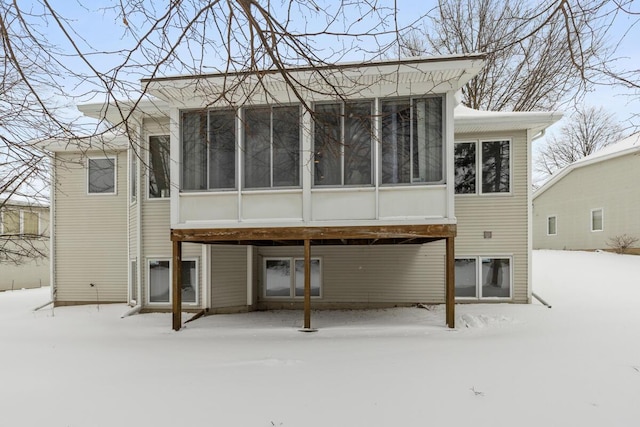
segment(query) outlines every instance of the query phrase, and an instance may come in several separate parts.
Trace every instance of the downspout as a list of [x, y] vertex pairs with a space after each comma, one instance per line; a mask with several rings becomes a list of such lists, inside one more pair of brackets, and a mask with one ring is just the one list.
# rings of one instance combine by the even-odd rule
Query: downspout
[[56, 179], [55, 171], [57, 156], [55, 152], [51, 152], [51, 156], [53, 160], [50, 175], [50, 185], [49, 208], [49, 270], [50, 278], [49, 280], [51, 299], [50, 301], [33, 309], [33, 311], [37, 311], [52, 304], [55, 306], [55, 288], [56, 290], [55, 281], [55, 203]]
[[546, 129], [542, 129], [539, 133], [531, 137], [529, 137], [531, 131], [527, 129], [527, 138], [529, 141], [527, 145], [527, 154], [528, 158], [527, 167], [528, 171], [527, 172], [527, 255], [528, 259], [527, 268], [527, 280], [528, 286], [527, 299], [527, 303], [531, 303], [533, 294], [532, 269], [533, 246], [532, 241], [533, 232], [532, 205], [532, 196], [533, 190], [532, 185], [532, 163], [533, 165], [532, 152], [533, 142], [538, 139], [544, 137], [546, 133]]
[[57, 153], [53, 152], [53, 166], [51, 170], [50, 198], [49, 203], [50, 208], [49, 217], [49, 234], [50, 238], [49, 245], [50, 269], [51, 303], [55, 304], [56, 296], [56, 289], [55, 244], [56, 243], [55, 222], [56, 215], [55, 214], [55, 197], [57, 185], [56, 178]]

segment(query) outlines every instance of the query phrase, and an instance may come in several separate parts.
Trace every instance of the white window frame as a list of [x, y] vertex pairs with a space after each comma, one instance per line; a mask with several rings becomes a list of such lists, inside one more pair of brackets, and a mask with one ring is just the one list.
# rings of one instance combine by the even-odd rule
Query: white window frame
[[[604, 230], [604, 209], [602, 208], [594, 208], [596, 209], [591, 209], [590, 214], [590, 231], [593, 232], [603, 232]], [[594, 213], [598, 211], [602, 212], [601, 213], [601, 228], [599, 229], [594, 229]]]
[[[373, 138], [379, 140], [375, 143], [373, 155], [377, 154], [378, 158], [374, 163], [377, 169], [378, 179], [377, 186], [382, 187], [415, 186], [432, 186], [445, 184], [447, 176], [446, 168], [447, 164], [448, 146], [445, 130], [447, 125], [447, 103], [445, 94], [435, 94], [414, 95], [395, 97], [379, 97], [375, 99], [374, 106], [376, 120], [372, 122], [378, 128]], [[414, 140], [413, 118], [416, 113], [413, 102], [416, 100], [426, 99], [429, 98], [437, 98], [441, 100], [442, 114], [441, 122], [442, 140], [442, 155], [441, 159], [442, 175], [442, 179], [435, 181], [414, 181], [413, 175], [414, 167], [413, 156], [414, 150], [413, 146]], [[409, 182], [397, 183], [384, 183], [383, 180], [383, 157], [382, 146], [383, 132], [382, 107], [384, 102], [402, 101], [407, 100], [410, 106], [411, 125], [410, 132], [410, 178]]]
[[[462, 140], [454, 142], [454, 157], [455, 155], [455, 144], [462, 143], [474, 143], [476, 148], [475, 153], [475, 157], [476, 173], [475, 177], [476, 181], [475, 189], [475, 193], [455, 193], [455, 169], [454, 172], [454, 180], [453, 184], [455, 196], [467, 197], [472, 196], [480, 196], [487, 197], [496, 196], [501, 197], [513, 195], [513, 159], [514, 155], [513, 150], [514, 145], [512, 138], [497, 137], [495, 138], [485, 138], [477, 140]], [[509, 146], [509, 191], [505, 192], [490, 193], [486, 193], [482, 191], [483, 174], [482, 165], [483, 160], [482, 155], [482, 143], [499, 142], [503, 141], [508, 142]]]
[[[151, 197], [149, 192], [150, 186], [151, 166], [150, 139], [154, 137], [169, 137], [170, 142], [170, 135], [166, 133], [154, 133], [152, 134], [148, 134], [146, 140], [146, 161], [145, 186], [146, 190], [145, 191], [147, 201], [155, 202], [158, 201], [166, 201], [170, 200], [170, 194], [167, 196]], [[169, 190], [171, 194], [171, 190], [172, 192], [171, 181], [169, 183]]]
[[[558, 224], [557, 215], [548, 215], [546, 221], [547, 236], [556, 236], [558, 233]], [[549, 222], [552, 217], [554, 220], [554, 233], [550, 232]]]
[[[267, 300], [300, 300], [304, 299], [304, 296], [295, 296], [295, 262], [300, 260], [304, 261], [304, 257], [299, 257], [276, 256], [272, 257], [263, 257], [262, 266], [262, 284], [263, 282], [262, 297]], [[288, 296], [267, 296], [267, 287], [266, 270], [267, 262], [275, 260], [278, 261], [288, 260], [290, 264], [290, 288], [290, 292]], [[311, 296], [312, 299], [323, 299], [323, 262], [322, 257], [311, 256], [311, 261], [318, 260], [319, 264], [320, 277], [319, 280], [320, 283], [319, 296]]]
[[[456, 296], [455, 299], [461, 301], [509, 301], [513, 300], [514, 274], [514, 256], [511, 254], [507, 255], [495, 254], [488, 255], [484, 254], [482, 255], [456, 255], [454, 259], [475, 259], [476, 263], [476, 296], [472, 297], [460, 297]], [[486, 297], [482, 295], [482, 259], [509, 259], [509, 297]]]
[[[86, 191], [87, 195], [92, 196], [112, 196], [117, 195], [118, 181], [117, 177], [118, 173], [118, 167], [117, 156], [111, 155], [106, 156], [91, 156], [87, 157], [86, 164], [86, 171], [87, 169], [86, 178]], [[107, 193], [100, 193], [90, 192], [90, 187], [89, 183], [90, 175], [90, 160], [113, 160], [114, 176], [114, 191]]]
[[[4, 234], [5, 232], [5, 228], [4, 223], [6, 218], [5, 217], [8, 211], [13, 212], [17, 212], [13, 210], [2, 209], [4, 210], [0, 213], [0, 233]], [[22, 210], [17, 210], [18, 216], [18, 233], [16, 234], [22, 234]]]
[[[145, 281], [145, 301], [148, 306], [160, 306], [165, 307], [173, 304], [173, 288], [172, 284], [173, 272], [173, 266], [172, 257], [160, 256], [155, 257], [151, 256], [146, 258], [145, 269], [146, 280]], [[169, 302], [152, 302], [150, 296], [150, 271], [149, 267], [151, 262], [155, 262], [158, 261], [168, 261], [169, 265]], [[183, 257], [181, 261], [195, 261], [196, 276], [195, 293], [195, 302], [186, 302], [182, 301], [182, 306], [193, 307], [199, 306], [200, 294], [200, 282], [199, 257]]]

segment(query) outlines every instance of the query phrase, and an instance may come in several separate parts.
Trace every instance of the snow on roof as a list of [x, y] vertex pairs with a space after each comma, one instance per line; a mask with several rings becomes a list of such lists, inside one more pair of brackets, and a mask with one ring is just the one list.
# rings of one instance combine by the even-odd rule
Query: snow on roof
[[539, 189], [534, 192], [533, 199], [540, 195], [572, 171], [578, 168], [590, 165], [640, 151], [640, 132], [623, 139], [618, 142], [614, 143], [578, 160], [554, 173]]
[[460, 104], [454, 108], [455, 131], [457, 133], [510, 130], [526, 129], [530, 129], [536, 132], [542, 131], [562, 118], [562, 112], [528, 112], [484, 111], [473, 109]]
[[49, 207], [49, 201], [47, 197], [42, 195], [34, 196], [30, 196], [19, 194], [15, 194], [11, 195], [4, 193], [0, 193], [0, 204], [4, 204], [14, 206], [44, 207]]

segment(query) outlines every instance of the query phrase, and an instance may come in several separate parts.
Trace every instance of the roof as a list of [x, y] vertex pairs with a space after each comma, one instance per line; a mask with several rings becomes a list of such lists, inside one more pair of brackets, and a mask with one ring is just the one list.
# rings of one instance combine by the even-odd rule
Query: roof
[[38, 207], [45, 208], [49, 207], [49, 201], [46, 197], [40, 196], [28, 196], [20, 194], [21, 195], [15, 194], [11, 195], [4, 193], [0, 193], [0, 206], [19, 206]]
[[535, 199], [554, 185], [571, 172], [579, 168], [595, 164], [619, 157], [640, 152], [640, 132], [632, 135], [618, 142], [605, 147], [587, 156], [576, 161], [553, 174], [550, 179], [545, 182], [539, 189], [534, 192], [533, 199]]
[[484, 65], [485, 54], [466, 54], [434, 57], [414, 57], [400, 60], [363, 62], [291, 68], [284, 70], [270, 69], [211, 74], [148, 78], [142, 80], [144, 92], [180, 108], [201, 108], [204, 104], [208, 107], [283, 102], [297, 102], [302, 98], [310, 102], [330, 100], [337, 96], [352, 97], [356, 95], [361, 98], [372, 97], [399, 96], [411, 93], [442, 93], [459, 89], [478, 73]]
[[36, 144], [41, 149], [49, 152], [82, 151], [82, 152], [94, 150], [104, 151], [123, 150], [129, 148], [129, 139], [125, 133], [107, 132], [99, 135], [87, 135], [86, 137], [59, 139], [49, 139]]
[[482, 111], [473, 109], [460, 104], [454, 108], [455, 132], [459, 133], [483, 132], [494, 131], [521, 130], [531, 130], [535, 133], [540, 132], [561, 119], [563, 115], [561, 112], [510, 112]]

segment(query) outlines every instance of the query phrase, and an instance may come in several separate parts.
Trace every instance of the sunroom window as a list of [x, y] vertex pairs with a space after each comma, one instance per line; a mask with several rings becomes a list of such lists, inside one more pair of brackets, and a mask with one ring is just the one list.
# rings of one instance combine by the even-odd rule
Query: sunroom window
[[443, 97], [424, 98], [398, 99], [381, 102], [382, 127], [381, 128], [382, 184], [437, 183], [444, 181], [443, 114]]
[[269, 107], [249, 108], [245, 109], [243, 125], [244, 129], [243, 159], [244, 163], [244, 188], [296, 187], [300, 185], [300, 114], [298, 106], [285, 106], [283, 107]]
[[368, 185], [372, 184], [372, 101], [360, 102], [321, 104], [316, 105], [314, 111], [314, 186]]
[[511, 265], [511, 258], [507, 257], [485, 257], [480, 256], [474, 257], [460, 258], [455, 260], [455, 298], [511, 298], [512, 292]]
[[236, 187], [235, 171], [236, 145], [235, 119], [236, 115], [235, 110], [214, 110], [208, 111], [184, 112], [182, 118], [182, 190], [232, 189]]

